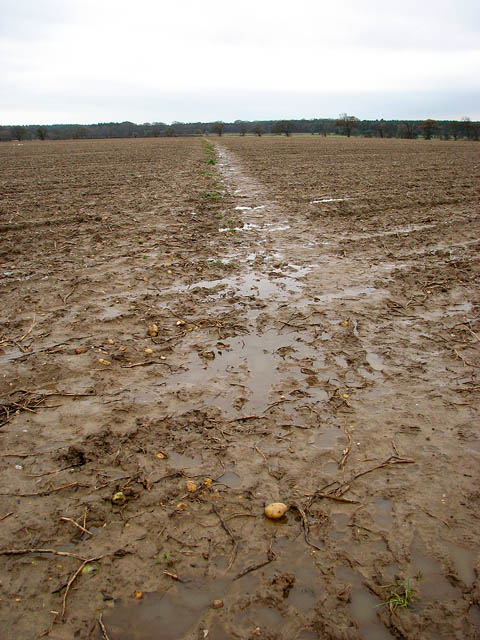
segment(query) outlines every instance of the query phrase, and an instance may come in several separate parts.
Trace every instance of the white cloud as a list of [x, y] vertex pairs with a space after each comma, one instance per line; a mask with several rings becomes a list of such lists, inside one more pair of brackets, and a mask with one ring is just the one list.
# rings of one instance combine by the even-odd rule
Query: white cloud
[[[190, 95], [188, 120], [199, 119], [198, 109], [215, 93], [220, 101], [218, 117], [229, 120], [230, 107], [226, 94], [236, 92], [247, 97], [248, 112], [255, 112], [254, 104], [266, 91], [318, 95], [396, 94], [398, 117], [402, 117], [402, 92], [405, 101], [419, 91], [458, 94], [458, 101], [480, 90], [480, 9], [476, 2], [436, 0], [394, 2], [339, 0], [335, 3], [310, 0], [299, 0], [295, 4], [281, 0], [246, 0], [242, 3], [214, 0], [204, 3], [182, 0], [175, 2], [107, 0], [4, 1], [0, 46], [5, 101], [0, 106], [0, 122], [20, 122], [22, 112], [37, 121], [52, 121], [67, 113], [77, 122], [88, 121], [87, 112], [95, 120], [115, 120], [115, 113], [130, 111], [124, 117], [138, 122], [149, 112], [148, 120], [167, 120], [167, 109], [154, 100], [145, 105], [145, 95]], [[262, 102], [257, 102], [258, 112], [263, 110]]]

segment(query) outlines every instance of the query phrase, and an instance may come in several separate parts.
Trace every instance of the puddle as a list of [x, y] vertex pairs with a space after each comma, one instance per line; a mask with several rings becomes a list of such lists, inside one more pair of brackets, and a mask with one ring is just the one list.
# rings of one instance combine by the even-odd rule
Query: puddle
[[445, 600], [460, 599], [462, 596], [460, 591], [452, 586], [445, 576], [445, 572], [440, 563], [432, 557], [427, 555], [427, 551], [423, 542], [418, 536], [414, 536], [413, 542], [410, 547], [411, 563], [411, 575], [416, 575], [420, 570], [421, 574], [421, 578], [415, 585], [419, 592], [420, 598], [424, 601], [440, 601]]
[[390, 529], [392, 525], [393, 520], [392, 515], [392, 504], [391, 500], [382, 498], [375, 499], [375, 510], [374, 519], [377, 525], [382, 529]]
[[251, 206], [247, 206], [237, 205], [239, 206], [235, 206], [235, 210], [244, 211], [251, 211], [260, 210], [265, 208], [265, 205]]
[[466, 302], [462, 303], [459, 303], [452, 306], [447, 309], [448, 312], [452, 313], [459, 312], [463, 312], [468, 313], [472, 311], [473, 306], [471, 302]]
[[410, 225], [372, 233], [365, 233], [351, 234], [342, 236], [341, 240], [355, 240], [368, 239], [378, 237], [382, 237], [401, 234], [409, 234], [414, 232], [437, 227], [437, 223], [432, 224], [426, 224]]
[[358, 287], [356, 288], [348, 288], [341, 291], [324, 294], [314, 297], [314, 302], [329, 302], [336, 299], [344, 299], [351, 297], [355, 297], [371, 295], [379, 295], [381, 296], [388, 295], [388, 291], [383, 289], [379, 289], [372, 287]]
[[284, 231], [290, 229], [290, 225], [286, 224], [282, 225], [270, 224], [261, 225], [253, 223], [244, 223], [243, 226], [235, 227], [229, 227], [219, 228], [219, 232], [223, 233], [228, 232], [237, 232], [255, 230], [263, 231], [267, 232]]
[[243, 226], [237, 227], [229, 227], [219, 228], [219, 232], [221, 233], [232, 232], [247, 231], [254, 230], [259, 230], [263, 228], [259, 225], [254, 223], [244, 223]]
[[272, 225], [267, 227], [266, 230], [271, 231], [283, 231], [287, 230], [291, 228], [290, 225], [286, 224], [282, 225]]
[[470, 608], [469, 613], [469, 617], [472, 624], [475, 628], [479, 628], [480, 630], [480, 607], [476, 605], [472, 605]]
[[348, 530], [348, 525], [351, 520], [351, 514], [337, 512], [331, 514], [332, 529], [329, 537], [334, 540], [342, 540], [346, 537]]
[[[116, 604], [114, 609], [104, 614], [104, 623], [110, 637], [116, 640], [150, 640], [160, 637], [164, 640], [177, 640], [184, 637], [187, 633], [193, 629], [203, 613], [208, 609], [212, 600], [222, 598], [225, 585], [220, 580], [205, 582], [199, 585], [178, 582], [172, 585], [168, 592], [164, 593], [155, 592], [145, 593], [142, 599], [136, 602]], [[100, 639], [102, 634], [97, 632], [96, 638]]]
[[309, 443], [321, 449], [333, 449], [338, 447], [338, 441], [344, 434], [340, 429], [333, 427], [321, 431], [317, 431], [314, 438], [315, 439]]
[[[288, 298], [290, 293], [297, 293], [301, 291], [303, 285], [297, 280], [310, 271], [310, 267], [305, 267], [291, 275], [283, 275], [271, 279], [265, 276], [262, 276], [255, 272], [251, 272], [243, 276], [237, 276], [221, 278], [214, 280], [203, 280], [187, 285], [181, 285], [164, 290], [164, 294], [186, 291], [191, 291], [197, 288], [214, 289], [223, 289], [213, 294], [217, 296], [226, 294], [264, 299], [274, 295], [276, 299], [282, 298], [283, 299]], [[255, 254], [249, 254], [249, 260], [255, 260]]]
[[381, 371], [385, 369], [385, 366], [380, 357], [375, 354], [372, 352], [367, 352], [365, 357], [370, 367], [376, 371]]
[[0, 352], [0, 363], [4, 363], [11, 362], [22, 357], [27, 355], [21, 351], [16, 347], [12, 348], [6, 348], [4, 352]]
[[327, 474], [325, 475], [330, 476], [332, 475], [336, 477], [338, 474], [338, 464], [335, 462], [329, 462], [324, 465], [322, 469], [322, 473]]
[[340, 355], [338, 355], [334, 357], [335, 362], [337, 365], [338, 366], [342, 368], [348, 368], [348, 363], [345, 357]]
[[476, 557], [476, 553], [468, 549], [450, 543], [448, 546], [450, 553], [457, 575], [462, 582], [468, 587], [472, 586], [476, 578], [474, 568]]
[[230, 471], [226, 471], [225, 473], [216, 480], [216, 483], [220, 483], [234, 489], [240, 487], [242, 482], [241, 477], [234, 472]]
[[[315, 566], [314, 559], [305, 547], [278, 535], [272, 546], [279, 560], [266, 566], [261, 573], [250, 573], [237, 580], [216, 577], [210, 578], [191, 578], [185, 575], [186, 583], [170, 582], [167, 591], [145, 593], [141, 600], [116, 601], [113, 608], [103, 614], [103, 621], [110, 638], [117, 640], [151, 640], [159, 638], [163, 640], [178, 640], [182, 638], [204, 637], [203, 628], [210, 630], [208, 637], [222, 639], [235, 637], [239, 629], [252, 631], [258, 626], [262, 632], [261, 637], [277, 637], [283, 626], [290, 621], [284, 618], [276, 606], [264, 601], [245, 604], [245, 594], [254, 595], [259, 587], [264, 590], [265, 583], [295, 611], [296, 616], [306, 615], [314, 609], [324, 592], [321, 575]], [[228, 558], [211, 558], [211, 565], [223, 572]], [[214, 599], [224, 600], [224, 607], [217, 612], [210, 607]], [[239, 559], [239, 571], [249, 566], [253, 558], [244, 558], [244, 567]], [[283, 581], [286, 573], [293, 577], [291, 584]], [[97, 628], [95, 640], [102, 640], [101, 631]], [[309, 635], [305, 629], [301, 637], [308, 639]]]
[[184, 469], [194, 467], [196, 467], [202, 463], [200, 456], [190, 457], [183, 454], [179, 454], [175, 452], [169, 452], [169, 456], [166, 460], [168, 466], [172, 467], [175, 469]]
[[314, 200], [309, 203], [311, 204], [326, 203], [333, 202], [344, 201], [350, 198], [322, 198], [324, 199]]
[[349, 603], [350, 614], [358, 625], [361, 638], [365, 640], [389, 640], [394, 638], [378, 618], [377, 613], [382, 602], [369, 591], [362, 583], [363, 579], [361, 575], [345, 567], [338, 567], [336, 571], [337, 577], [345, 583], [352, 585], [350, 604]]
[[237, 615], [235, 619], [235, 626], [239, 629], [249, 629], [253, 630], [257, 628], [263, 629], [267, 628], [273, 631], [278, 631], [283, 623], [283, 617], [277, 610], [264, 606], [258, 605], [254, 605], [249, 607], [243, 612]]
[[[323, 365], [323, 357], [311, 344], [303, 340], [302, 333], [280, 334], [273, 330], [269, 330], [261, 334], [252, 333], [227, 339], [223, 342], [207, 349], [213, 351], [215, 358], [207, 360], [199, 357], [197, 353], [192, 354], [184, 366], [186, 370], [169, 376], [167, 384], [163, 389], [168, 393], [182, 393], [189, 387], [198, 386], [200, 395], [205, 402], [205, 386], [218, 395], [207, 401], [231, 413], [234, 397], [231, 384], [240, 386], [240, 392], [245, 399], [243, 410], [252, 413], [257, 413], [265, 410], [272, 400], [271, 391], [280, 381], [282, 377], [277, 366], [286, 360], [294, 362], [298, 359], [310, 358], [313, 367], [318, 368]], [[228, 376], [228, 391], [222, 387], [223, 380]]]

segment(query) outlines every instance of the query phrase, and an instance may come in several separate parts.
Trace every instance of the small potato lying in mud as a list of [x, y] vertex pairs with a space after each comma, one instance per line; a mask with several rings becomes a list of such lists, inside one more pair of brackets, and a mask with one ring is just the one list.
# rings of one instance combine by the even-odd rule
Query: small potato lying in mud
[[186, 483], [187, 492], [188, 491], [194, 493], [197, 489], [197, 484], [194, 482], [190, 480], [189, 479]]
[[148, 330], [148, 335], [152, 337], [156, 337], [158, 334], [158, 325], [154, 324], [149, 325]]
[[266, 517], [270, 519], [279, 519], [284, 516], [288, 509], [287, 505], [283, 503], [272, 503], [264, 507], [264, 512]]
[[144, 350], [145, 354], [150, 355], [154, 354], [153, 353], [153, 350], [150, 348], [145, 348]]
[[110, 366], [111, 362], [102, 358], [98, 359], [98, 361], [99, 363], [105, 366]]
[[125, 504], [126, 500], [126, 498], [125, 494], [121, 491], [119, 491], [114, 494], [111, 499], [112, 503], [116, 505], [121, 505]]

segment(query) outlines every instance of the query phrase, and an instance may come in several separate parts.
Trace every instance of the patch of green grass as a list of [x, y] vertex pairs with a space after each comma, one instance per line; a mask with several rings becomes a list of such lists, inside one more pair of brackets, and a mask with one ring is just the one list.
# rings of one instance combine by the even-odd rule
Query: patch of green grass
[[216, 192], [206, 192], [202, 194], [202, 197], [206, 199], [213, 200], [218, 200], [221, 198], [221, 194], [215, 191]]
[[413, 601], [413, 591], [410, 585], [410, 579], [407, 579], [402, 585], [386, 585], [385, 588], [391, 589], [385, 603], [388, 607], [391, 613], [394, 614], [398, 608], [406, 608], [410, 607]]
[[205, 152], [207, 156], [207, 161], [206, 159], [207, 164], [211, 165], [215, 165], [216, 163], [216, 156], [215, 149], [211, 143], [207, 141], [204, 141], [205, 147]]
[[155, 560], [158, 564], [162, 564], [166, 566], [171, 566], [173, 565], [173, 561], [170, 556], [167, 552], [160, 552], [162, 553], [158, 553], [156, 557], [154, 558]]
[[209, 266], [214, 267], [218, 267], [226, 269], [231, 269], [236, 267], [235, 263], [229, 262], [223, 262], [223, 261], [219, 259], [214, 259], [216, 260], [210, 260], [208, 264]]

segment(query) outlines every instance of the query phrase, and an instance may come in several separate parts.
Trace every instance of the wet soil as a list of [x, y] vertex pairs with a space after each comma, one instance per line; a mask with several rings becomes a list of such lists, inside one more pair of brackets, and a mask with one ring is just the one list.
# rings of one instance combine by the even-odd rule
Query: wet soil
[[[209, 164], [204, 140], [195, 139], [52, 142], [1, 145], [0, 306], [0, 616], [3, 638], [102, 639], [118, 640], [260, 638], [300, 639], [477, 638], [480, 632], [479, 545], [479, 399], [480, 340], [478, 148], [467, 142], [226, 137], [214, 141], [217, 164]], [[263, 506], [278, 500], [290, 507], [279, 522], [265, 519]], [[388, 597], [411, 588], [409, 606], [390, 611]]]

